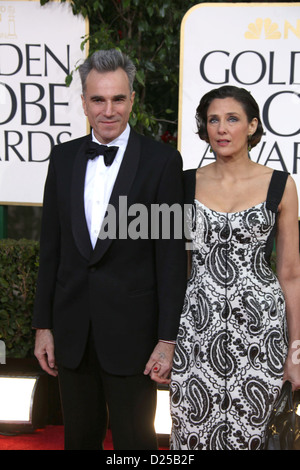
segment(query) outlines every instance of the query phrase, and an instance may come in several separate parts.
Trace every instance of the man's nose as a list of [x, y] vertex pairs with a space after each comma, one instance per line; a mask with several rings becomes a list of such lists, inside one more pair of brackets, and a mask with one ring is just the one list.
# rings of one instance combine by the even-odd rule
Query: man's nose
[[113, 114], [113, 103], [111, 101], [107, 101], [106, 103], [105, 110], [105, 115], [110, 116]]

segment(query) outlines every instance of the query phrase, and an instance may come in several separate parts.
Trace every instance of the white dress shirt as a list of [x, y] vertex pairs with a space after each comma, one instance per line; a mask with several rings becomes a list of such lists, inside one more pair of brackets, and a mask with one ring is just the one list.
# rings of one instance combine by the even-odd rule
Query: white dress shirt
[[[118, 146], [119, 148], [115, 158], [111, 166], [107, 166], [105, 165], [103, 156], [101, 155], [92, 160], [88, 160], [86, 171], [84, 196], [85, 212], [86, 219], [91, 241], [93, 248], [95, 247], [113, 187], [116, 180], [128, 141], [130, 130], [130, 128], [128, 124], [125, 131], [116, 139], [109, 143], [109, 146]], [[92, 130], [92, 141], [104, 145], [96, 139]]]

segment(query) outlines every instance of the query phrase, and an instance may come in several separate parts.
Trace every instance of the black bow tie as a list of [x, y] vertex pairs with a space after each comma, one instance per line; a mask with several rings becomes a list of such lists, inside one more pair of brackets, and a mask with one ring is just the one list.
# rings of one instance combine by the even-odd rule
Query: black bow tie
[[119, 147], [102, 145], [92, 141], [89, 141], [86, 153], [88, 159], [93, 159], [99, 155], [103, 155], [104, 157], [104, 162], [106, 166], [110, 166], [113, 162], [116, 155]]

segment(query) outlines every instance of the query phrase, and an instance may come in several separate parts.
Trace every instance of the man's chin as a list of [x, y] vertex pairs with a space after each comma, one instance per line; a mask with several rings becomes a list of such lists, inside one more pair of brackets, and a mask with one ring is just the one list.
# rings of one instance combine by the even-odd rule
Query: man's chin
[[112, 125], [111, 126], [110, 128], [108, 124], [104, 129], [101, 126], [101, 131], [96, 133], [95, 134], [96, 137], [101, 143], [106, 144], [112, 141], [118, 137], [121, 133], [119, 129], [115, 128], [117, 127]]

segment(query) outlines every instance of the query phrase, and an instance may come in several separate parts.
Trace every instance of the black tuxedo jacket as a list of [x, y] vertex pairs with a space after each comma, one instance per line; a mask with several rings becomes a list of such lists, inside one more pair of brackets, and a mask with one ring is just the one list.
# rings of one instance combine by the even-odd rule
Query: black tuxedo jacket
[[[75, 368], [80, 364], [91, 325], [100, 362], [107, 372], [120, 375], [129, 375], [142, 372], [158, 339], [170, 340], [176, 337], [186, 284], [186, 257], [183, 237], [177, 240], [171, 231], [170, 239], [133, 238], [120, 236], [98, 240], [94, 250], [91, 244], [85, 218], [84, 203], [84, 185], [87, 160], [84, 151], [87, 141], [92, 136], [86, 136], [54, 147], [51, 154], [45, 189], [40, 245], [40, 262], [33, 322], [33, 327], [53, 329], [56, 361], [66, 367]], [[116, 210], [117, 220], [128, 225], [138, 219], [128, 216], [118, 197], [126, 195], [128, 207], [136, 203], [142, 204], [149, 209], [152, 204], [183, 204], [182, 169], [181, 156], [175, 149], [137, 134], [132, 129], [127, 147], [112, 193], [110, 202]]]

